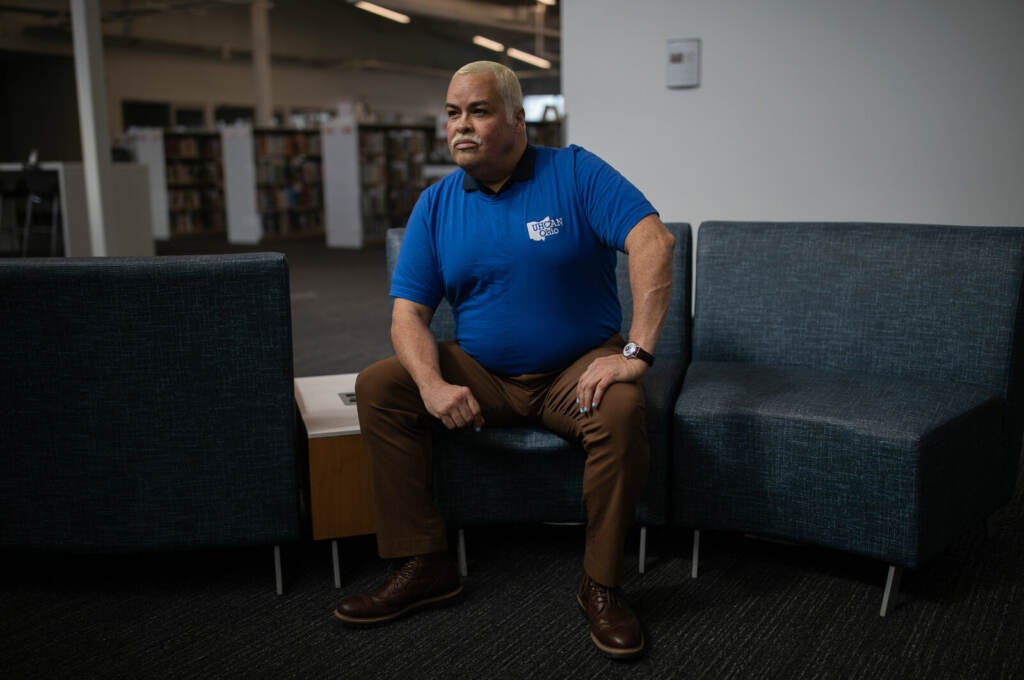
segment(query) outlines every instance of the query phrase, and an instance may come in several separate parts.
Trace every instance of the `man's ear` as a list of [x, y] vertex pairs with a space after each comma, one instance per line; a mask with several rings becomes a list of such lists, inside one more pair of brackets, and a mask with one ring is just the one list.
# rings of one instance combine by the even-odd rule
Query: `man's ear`
[[523, 107], [519, 107], [515, 114], [515, 126], [517, 130], [525, 130], [525, 111]]

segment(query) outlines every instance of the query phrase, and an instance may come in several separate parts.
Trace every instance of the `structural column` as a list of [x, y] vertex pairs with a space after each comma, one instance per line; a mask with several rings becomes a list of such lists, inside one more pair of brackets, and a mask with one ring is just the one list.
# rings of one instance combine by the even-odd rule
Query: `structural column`
[[71, 0], [71, 11], [77, 92], [86, 198], [92, 256], [106, 256], [111, 249], [116, 250], [117, 244], [107, 243], [111, 210], [111, 147], [109, 134], [100, 20], [100, 2], [96, 0]]
[[254, 0], [250, 7], [250, 13], [252, 37], [252, 52], [256, 97], [256, 125], [266, 127], [271, 126], [273, 121], [270, 48], [269, 41], [269, 23], [268, 14], [271, 4], [266, 0]]

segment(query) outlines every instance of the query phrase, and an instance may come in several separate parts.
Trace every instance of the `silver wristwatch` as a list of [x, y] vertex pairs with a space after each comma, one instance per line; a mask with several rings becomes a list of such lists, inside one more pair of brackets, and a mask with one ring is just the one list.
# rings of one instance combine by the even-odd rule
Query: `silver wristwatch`
[[640, 347], [634, 342], [629, 342], [623, 347], [622, 355], [627, 359], [640, 359], [650, 366], [653, 365], [654, 360], [654, 356]]

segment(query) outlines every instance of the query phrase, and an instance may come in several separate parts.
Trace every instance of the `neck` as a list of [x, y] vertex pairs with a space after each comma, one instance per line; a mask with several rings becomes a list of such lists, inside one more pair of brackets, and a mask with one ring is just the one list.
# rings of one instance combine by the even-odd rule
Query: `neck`
[[497, 194], [499, 191], [505, 184], [511, 176], [511, 173], [499, 181], [495, 182], [480, 180], [488, 189]]
[[503, 163], [501, 167], [494, 168], [492, 172], [486, 173], [486, 176], [474, 175], [475, 178], [493, 192], [497, 193], [512, 176], [526, 149], [527, 144], [524, 138], [521, 143], [517, 144], [513, 152], [511, 153], [507, 162]]

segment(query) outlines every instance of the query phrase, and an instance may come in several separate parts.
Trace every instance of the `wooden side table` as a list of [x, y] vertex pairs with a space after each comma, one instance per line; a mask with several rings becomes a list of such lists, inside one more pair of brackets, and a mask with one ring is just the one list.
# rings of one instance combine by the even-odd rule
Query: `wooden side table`
[[369, 460], [363, 449], [356, 408], [354, 390], [356, 374], [340, 374], [295, 379], [295, 399], [308, 436], [310, 493], [313, 536], [314, 540], [331, 539], [335, 584], [339, 589], [341, 575], [337, 539], [375, 533]]

